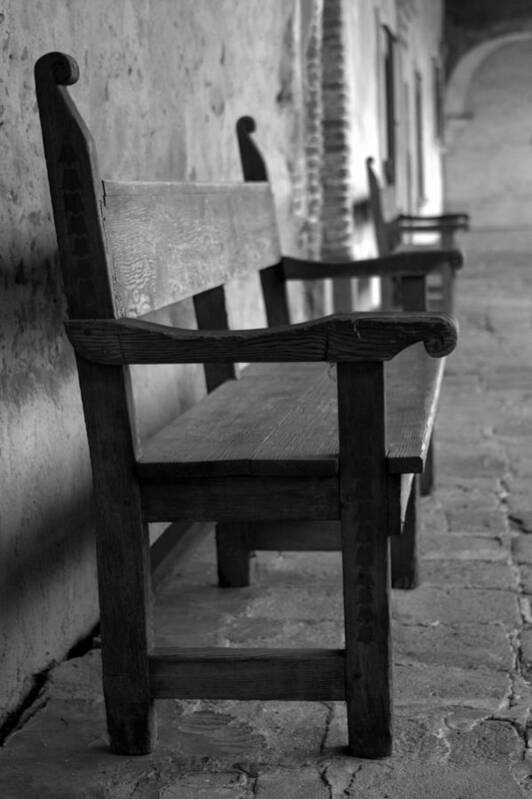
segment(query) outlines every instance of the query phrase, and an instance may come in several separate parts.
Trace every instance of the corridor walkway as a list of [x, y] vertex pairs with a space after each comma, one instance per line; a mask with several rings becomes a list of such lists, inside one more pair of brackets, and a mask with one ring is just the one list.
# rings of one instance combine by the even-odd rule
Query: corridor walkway
[[[470, 158], [489, 116], [490, 83], [496, 91], [502, 80], [500, 69], [524, 73], [523, 58], [532, 66], [532, 48], [521, 44], [510, 53], [496, 53], [480, 72], [477, 87], [484, 106], [454, 144], [449, 163], [454, 185], [452, 204], [461, 209], [466, 201], [475, 220], [474, 230], [463, 239], [468, 262], [459, 283], [460, 343], [448, 362], [437, 432], [437, 492], [423, 501], [422, 584], [414, 592], [393, 592], [396, 749], [393, 758], [374, 762], [346, 758], [341, 751], [346, 739], [345, 717], [340, 703], [160, 702], [160, 742], [155, 753], [145, 758], [114, 757], [107, 752], [97, 649], [53, 668], [39, 698], [0, 753], [0, 796], [4, 799], [192, 799], [216, 797], [248, 799], [520, 799], [532, 795], [532, 752], [528, 748], [532, 717], [532, 391], [532, 148], [521, 146], [517, 176], [526, 175], [520, 184], [517, 220], [508, 193], [512, 187], [499, 182], [497, 170], [487, 178], [503, 142], [496, 136], [480, 160]], [[341, 635], [340, 563], [337, 554], [259, 555], [251, 589], [216, 589], [212, 541], [207, 539], [159, 592], [158, 633], [161, 639], [170, 631], [170, 607], [179, 606], [178, 628], [187, 643], [270, 646], [289, 641], [293, 644], [340, 645]], [[504, 109], [505, 120], [512, 119], [512, 107]]]

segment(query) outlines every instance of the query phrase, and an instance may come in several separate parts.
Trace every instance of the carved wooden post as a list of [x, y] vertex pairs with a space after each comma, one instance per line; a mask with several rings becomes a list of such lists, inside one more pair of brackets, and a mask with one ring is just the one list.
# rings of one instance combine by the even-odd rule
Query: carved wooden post
[[[154, 736], [154, 720], [149, 681], [147, 654], [151, 635], [149, 545], [147, 526], [142, 521], [139, 490], [134, 474], [134, 447], [129, 420], [130, 390], [127, 376], [122, 366], [102, 366], [78, 357], [78, 369], [88, 435], [95, 490], [96, 533], [101, 619], [103, 680], [111, 747], [116, 753], [145, 754], [151, 750]], [[60, 53], [50, 53], [37, 61], [35, 72], [38, 101], [66, 294], [71, 316], [79, 318], [114, 318], [114, 309], [110, 281], [110, 267], [101, 218], [103, 198], [92, 138], [69, 96], [66, 87], [78, 81], [78, 69], [75, 60]]]

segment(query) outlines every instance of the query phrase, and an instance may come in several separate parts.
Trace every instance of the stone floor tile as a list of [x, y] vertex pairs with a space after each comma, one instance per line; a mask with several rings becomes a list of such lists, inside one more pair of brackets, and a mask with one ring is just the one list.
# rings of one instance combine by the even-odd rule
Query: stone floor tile
[[465, 534], [461, 536], [441, 535], [426, 537], [422, 540], [420, 548], [424, 561], [441, 560], [503, 562], [508, 561], [508, 551], [498, 540], [472, 534]]
[[[434, 559], [422, 559], [420, 570], [422, 584], [437, 585], [443, 587], [457, 586], [495, 589], [502, 588], [516, 590], [517, 586], [515, 573], [509, 563], [502, 561], [460, 560]], [[532, 592], [532, 576], [531, 578], [531, 594]]]
[[420, 585], [415, 591], [394, 591], [393, 606], [394, 618], [401, 624], [414, 624], [422, 622], [426, 624], [443, 624], [450, 625], [463, 623], [482, 624], [503, 624], [510, 628], [518, 626], [521, 620], [518, 610], [517, 594], [513, 591], [470, 588], [441, 587]]
[[263, 772], [258, 777], [253, 795], [260, 799], [331, 799], [328, 787], [322, 778], [318, 769], [305, 767], [292, 771], [279, 769]]
[[417, 624], [404, 625], [395, 620], [392, 626], [392, 633], [394, 659], [399, 661], [408, 659], [420, 663], [436, 665], [447, 665], [467, 669], [496, 669], [508, 672], [512, 669], [515, 655], [507, 629], [502, 623], [486, 624], [478, 624], [474, 622], [447, 624], [421, 621]]

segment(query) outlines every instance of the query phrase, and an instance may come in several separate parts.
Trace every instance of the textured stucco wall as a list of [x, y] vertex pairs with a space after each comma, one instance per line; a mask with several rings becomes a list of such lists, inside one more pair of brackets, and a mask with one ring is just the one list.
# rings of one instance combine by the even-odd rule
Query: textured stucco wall
[[[31, 684], [32, 675], [62, 657], [79, 636], [84, 635], [97, 618], [97, 608], [90, 503], [90, 471], [74, 361], [62, 331], [64, 306], [33, 85], [32, 65], [43, 52], [62, 49], [78, 58], [82, 80], [71, 90], [99, 146], [101, 174], [116, 179], [241, 179], [233, 124], [242, 113], [256, 116], [261, 145], [267, 157], [277, 201], [284, 250], [297, 254], [306, 248], [308, 237], [306, 169], [304, 142], [305, 112], [305, 59], [316, 2], [312, 0], [120, 0], [110, 3], [100, 0], [7, 0], [0, 15], [0, 122], [3, 139], [0, 179], [2, 234], [0, 241], [1, 294], [0, 535], [0, 615], [1, 645], [0, 722], [18, 703]], [[204, 390], [196, 369], [169, 372], [164, 367], [156, 373], [137, 370], [138, 397], [145, 431], [157, 426], [177, 407], [186, 407]], [[230, 301], [234, 324], [260, 324], [261, 310], [251, 302], [249, 286], [240, 284], [232, 290]], [[163, 412], [150, 412], [150, 397], [161, 383], [173, 386]], [[184, 305], [180, 321], [193, 324], [190, 308]], [[301, 295], [293, 293], [296, 315], [303, 313]]]

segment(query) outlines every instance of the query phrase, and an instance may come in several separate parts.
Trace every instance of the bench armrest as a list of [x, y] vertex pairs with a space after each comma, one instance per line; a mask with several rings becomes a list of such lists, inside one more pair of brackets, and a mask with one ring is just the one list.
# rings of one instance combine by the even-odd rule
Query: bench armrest
[[400, 216], [395, 219], [395, 223], [401, 232], [437, 232], [446, 231], [469, 230], [469, 223], [468, 219], [445, 217], [408, 217]]
[[466, 213], [459, 212], [455, 213], [446, 213], [434, 215], [422, 215], [400, 214], [396, 217], [400, 221], [421, 222], [425, 221], [434, 223], [439, 222], [452, 222], [469, 225], [470, 221], [470, 216]]
[[462, 267], [464, 259], [462, 253], [457, 249], [447, 250], [435, 248], [427, 251], [412, 251], [368, 259], [339, 262], [324, 262], [307, 260], [288, 257], [283, 258], [282, 267], [285, 280], [311, 280], [331, 278], [355, 278], [379, 276], [395, 277], [418, 276], [423, 276], [435, 270], [442, 265], [448, 265], [452, 268], [453, 272]]
[[404, 313], [358, 313], [335, 315], [299, 324], [252, 330], [199, 331], [175, 328], [138, 319], [69, 320], [66, 324], [67, 334], [78, 355], [87, 360], [107, 365], [174, 363], [250, 362], [371, 361], [386, 361], [414, 343], [422, 341], [427, 352], [434, 357], [443, 357], [455, 348], [457, 336], [455, 320], [445, 314]]

